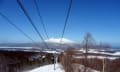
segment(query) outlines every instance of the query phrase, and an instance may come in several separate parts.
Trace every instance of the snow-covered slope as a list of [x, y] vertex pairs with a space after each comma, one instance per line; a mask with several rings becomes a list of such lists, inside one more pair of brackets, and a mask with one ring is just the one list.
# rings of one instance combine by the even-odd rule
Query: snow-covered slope
[[61, 67], [61, 65], [60, 64], [56, 64], [55, 67], [55, 71], [54, 70], [54, 64], [49, 64], [51, 65], [48, 65], [36, 68], [32, 70], [28, 71], [24, 71], [24, 72], [65, 72]]
[[[111, 55], [116, 56], [120, 56], [120, 51], [116, 51], [112, 50], [108, 51], [110, 50], [103, 50], [93, 49], [89, 49], [88, 53], [89, 53], [102, 54]], [[82, 49], [78, 50], [84, 53], [86, 51]]]
[[[111, 51], [107, 50], [102, 50], [94, 49], [90, 49], [89, 48], [88, 53], [91, 53], [86, 57], [90, 58], [94, 58], [103, 59], [107, 59], [105, 58], [112, 60], [119, 58], [120, 58], [120, 51], [116, 51], [112, 50], [114, 51], [110, 50]], [[80, 53], [85, 53], [85, 50], [84, 49], [80, 49], [79, 51], [78, 49], [78, 53], [80, 50]], [[75, 58], [83, 58], [85, 56], [72, 56]]]
[[[55, 66], [55, 70], [54, 68], [54, 64], [49, 64], [51, 65], [47, 65], [40, 67], [34, 69], [29, 71], [23, 71], [26, 72], [65, 72], [60, 64], [56, 64]], [[84, 66], [82, 65], [77, 64], [77, 66], [76, 70], [79, 70], [77, 68], [81, 69], [82, 72], [84, 72], [83, 69], [84, 71]], [[87, 68], [87, 72], [101, 72], [93, 69]], [[79, 71], [74, 71], [77, 72]]]

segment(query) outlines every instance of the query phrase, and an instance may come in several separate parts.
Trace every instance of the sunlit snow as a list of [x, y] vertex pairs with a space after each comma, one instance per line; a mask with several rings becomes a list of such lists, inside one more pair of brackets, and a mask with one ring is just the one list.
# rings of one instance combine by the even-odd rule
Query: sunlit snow
[[48, 40], [44, 40], [47, 42], [58, 43], [62, 43], [60, 42], [65, 43], [74, 43], [76, 42], [71, 40], [64, 38], [63, 37], [61, 42], [61, 38], [51, 38]]
[[61, 66], [60, 64], [55, 64], [55, 70], [54, 68], [54, 64], [49, 64], [51, 65], [47, 65], [40, 67], [34, 69], [29, 71], [23, 71], [26, 72], [64, 72], [64, 71]]

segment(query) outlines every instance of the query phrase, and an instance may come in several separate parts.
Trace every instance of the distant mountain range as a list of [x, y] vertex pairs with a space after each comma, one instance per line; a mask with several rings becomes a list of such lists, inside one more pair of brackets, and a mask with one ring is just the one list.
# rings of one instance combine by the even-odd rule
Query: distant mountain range
[[[50, 38], [49, 40], [45, 40], [45, 43], [46, 43], [50, 50], [51, 49], [67, 49], [69, 47], [80, 48], [80, 44], [74, 41], [64, 38], [63, 38], [61, 42], [59, 41], [62, 39], [58, 38]], [[26, 47], [24, 48], [28, 47], [32, 48], [30, 47], [41, 49], [46, 49], [46, 47], [44, 43], [44, 42], [39, 42], [41, 43], [2, 43], [0, 44], [0, 48], [6, 48], [4, 47], [9, 48], [13, 48], [11, 47], [16, 48], [14, 47], [19, 48], [22, 47], [20, 48]]]
[[[60, 38], [50, 38], [49, 40], [45, 40], [46, 43], [49, 48], [50, 49], [55, 50], [53, 49], [58, 50], [63, 50], [69, 48], [67, 47], [78, 48], [76, 49], [82, 48], [80, 44], [80, 43], [75, 42], [75, 41], [64, 38], [63, 37], [62, 42]], [[20, 48], [24, 48], [27, 49], [25, 48], [29, 49], [30, 47], [30, 50], [32, 46], [32, 49], [49, 49], [43, 44], [45, 43], [41, 42], [39, 43], [33, 43], [35, 44], [31, 43], [2, 43], [0, 44], [0, 48], [6, 48], [4, 47], [9, 48], [16, 48], [14, 47], [18, 48], [22, 47]], [[98, 45], [94, 46], [94, 48], [96, 48], [100, 49], [102, 48]], [[107, 49], [107, 46], [102, 46], [102, 47]], [[117, 47], [112, 47], [115, 48]], [[117, 48], [119, 48], [118, 46]]]

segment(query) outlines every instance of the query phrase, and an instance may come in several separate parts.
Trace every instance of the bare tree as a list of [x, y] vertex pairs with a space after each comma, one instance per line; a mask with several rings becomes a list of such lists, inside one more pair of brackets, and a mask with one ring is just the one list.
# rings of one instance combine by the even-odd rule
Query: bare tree
[[96, 45], [95, 41], [92, 37], [90, 33], [86, 33], [86, 34], [82, 43], [82, 47], [84, 51], [84, 72], [88, 71], [87, 70], [88, 62], [87, 56], [88, 58], [88, 52], [90, 48], [94, 48], [95, 43]]

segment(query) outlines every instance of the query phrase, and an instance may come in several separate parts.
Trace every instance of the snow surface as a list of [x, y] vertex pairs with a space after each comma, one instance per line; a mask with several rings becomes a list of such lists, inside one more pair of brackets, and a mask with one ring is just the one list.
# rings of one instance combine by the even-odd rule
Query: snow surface
[[[86, 57], [90, 59], [91, 58], [103, 59], [107, 59], [114, 60], [118, 58], [119, 57], [110, 57], [98, 56], [88, 56]], [[84, 56], [73, 56], [73, 58], [84, 58]]]
[[[60, 64], [57, 64], [55, 65], [55, 70], [54, 70], [54, 64], [50, 64], [50, 65], [45, 65], [46, 66], [39, 67], [29, 71], [24, 71], [24, 72], [66, 72], [62, 69], [62, 66]], [[81, 69], [81, 71], [83, 72], [84, 66], [83, 65], [80, 65], [78, 64], [78, 66], [77, 66], [79, 69]], [[87, 68], [88, 71], [87, 72], [89, 72], [89, 69], [91, 72], [100, 72], [101, 71], [93, 70], [93, 69]], [[79, 70], [77, 69], [77, 70]], [[78, 71], [77, 72], [78, 72]]]
[[[101, 51], [101, 53], [99, 50], [95, 49], [89, 49], [88, 53], [92, 53], [101, 54], [113, 55], [117, 55], [120, 56], [120, 51], [116, 51], [115, 53], [106, 52], [102, 51], [104, 52]], [[78, 50], [80, 51], [84, 53], [85, 53], [85, 50], [83, 49]], [[106, 51], [107, 51], [107, 50], [106, 49]]]
[[25, 71], [23, 72], [66, 72], [61, 68], [63, 67], [59, 64], [56, 64], [55, 67], [55, 71], [54, 70], [54, 64], [49, 64], [51, 65], [47, 65], [40, 67], [34, 69], [29, 71]]
[[114, 55], [120, 55], [120, 52], [116, 52], [114, 53], [112, 54]]
[[61, 40], [61, 38], [51, 38], [47, 40], [45, 40], [46, 42], [57, 43], [75, 43], [75, 41], [70, 40], [66, 38], [62, 38], [62, 42], [60, 42]]
[[60, 52], [54, 51], [42, 51], [48, 53], [53, 53], [60, 54]]
[[[104, 52], [104, 50], [100, 50], [100, 51], [96, 49], [89, 49], [88, 53], [100, 54], [111, 55], [111, 57], [109, 56], [105, 57], [107, 56], [96, 56], [92, 55], [87, 57], [90, 58], [94, 58], [103, 59], [107, 59], [105, 58], [112, 60], [116, 59], [120, 57], [120, 52], [118, 51], [117, 51], [113, 53], [108, 52]], [[85, 58], [82, 56], [74, 56], [74, 58]], [[83, 49], [78, 50], [82, 52], [85, 53], [85, 50]]]
[[26, 49], [31, 49], [36, 47], [16, 47], [18, 46], [14, 47], [6, 46], [1, 46], [0, 48], [11, 48], [9, 49], [13, 48], [17, 48]]

